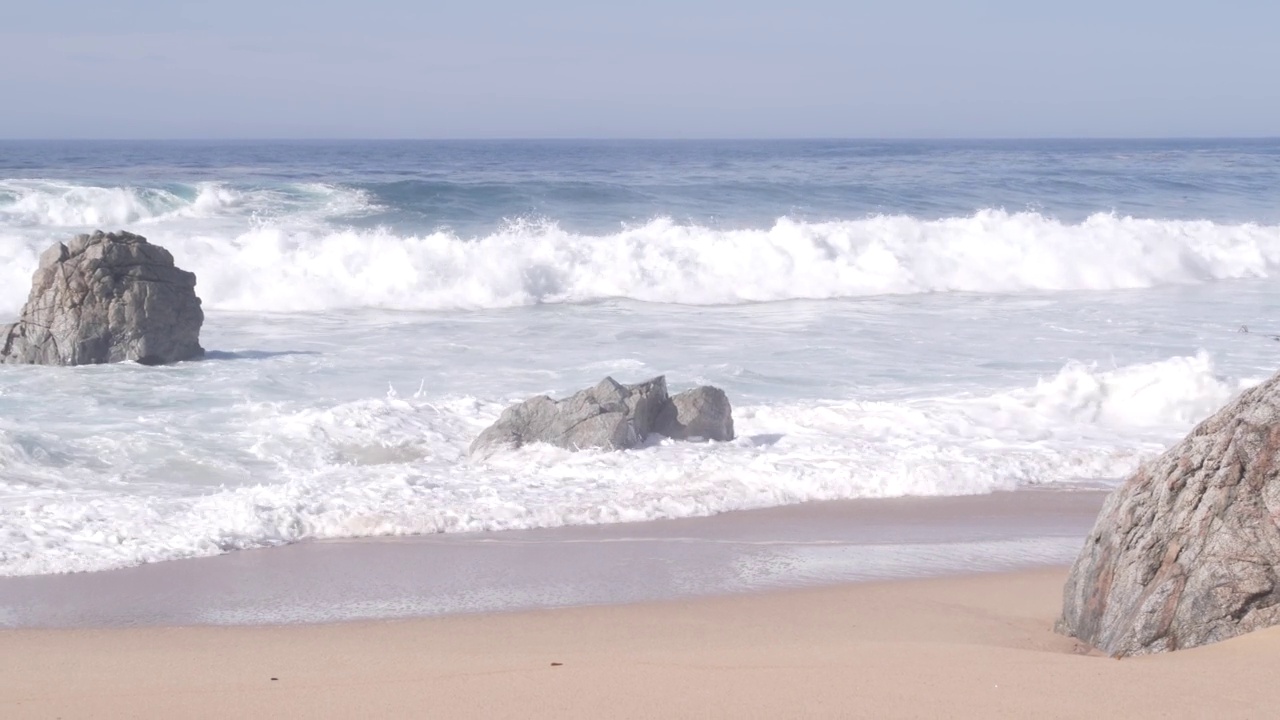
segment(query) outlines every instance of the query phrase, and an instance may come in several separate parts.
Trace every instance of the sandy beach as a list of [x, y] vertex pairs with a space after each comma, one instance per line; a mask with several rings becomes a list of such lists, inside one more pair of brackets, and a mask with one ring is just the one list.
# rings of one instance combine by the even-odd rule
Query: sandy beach
[[1268, 631], [1213, 646], [1161, 656], [1116, 660], [1083, 653], [1075, 642], [1051, 632], [1065, 568], [999, 574], [854, 584], [835, 587], [678, 601], [387, 621], [262, 627], [207, 627], [5, 631], [0, 637], [0, 714], [7, 718], [174, 717], [1098, 717], [1271, 717], [1280, 695], [1273, 676], [1280, 631]]

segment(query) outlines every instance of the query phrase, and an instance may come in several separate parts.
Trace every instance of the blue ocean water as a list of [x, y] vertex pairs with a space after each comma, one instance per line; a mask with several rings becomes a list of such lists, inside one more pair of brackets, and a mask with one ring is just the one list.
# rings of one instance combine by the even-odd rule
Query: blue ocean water
[[[80, 231], [128, 229], [161, 244], [198, 277], [209, 360], [159, 369], [121, 366], [66, 369], [0, 366], [0, 575], [92, 570], [319, 538], [523, 528], [692, 516], [825, 499], [985, 493], [1000, 489], [1106, 487], [1172, 442], [1239, 390], [1274, 371], [1280, 328], [1280, 140], [1189, 141], [259, 142], [0, 142], [0, 322], [18, 313], [41, 250]], [[629, 382], [663, 372], [676, 390], [704, 381], [725, 387], [733, 400], [740, 438], [729, 444], [658, 443], [631, 453], [578, 453], [535, 447], [481, 461], [465, 457], [469, 440], [509, 402], [538, 393], [565, 394], [610, 375]]]
[[[1154, 218], [1273, 223], [1280, 219], [1280, 140], [827, 141], [386, 141], [130, 142], [0, 141], [0, 174], [9, 179], [58, 179], [102, 187], [128, 187], [169, 192], [191, 200], [200, 183], [217, 183], [244, 192], [297, 189], [300, 184], [320, 183], [365, 193], [372, 204], [337, 218], [365, 228], [383, 224], [408, 233], [450, 228], [464, 235], [484, 234], [515, 218], [551, 218], [568, 231], [598, 233], [660, 217], [711, 227], [738, 228], [767, 226], [781, 216], [811, 222], [851, 219], [873, 214], [904, 215], [927, 219], [969, 215], [983, 208], [1041, 212], [1070, 223], [1099, 212]], [[8, 187], [0, 197], [14, 203], [22, 192]]]

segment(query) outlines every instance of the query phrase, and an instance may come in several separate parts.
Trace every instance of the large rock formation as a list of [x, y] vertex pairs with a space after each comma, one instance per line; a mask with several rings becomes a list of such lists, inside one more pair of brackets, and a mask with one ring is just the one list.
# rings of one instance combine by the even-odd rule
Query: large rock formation
[[557, 401], [545, 396], [538, 396], [507, 408], [496, 422], [477, 437], [470, 447], [471, 454], [486, 454], [502, 448], [517, 448], [526, 444], [540, 442], [574, 450], [590, 448], [618, 450], [636, 447], [652, 432], [679, 439], [694, 437], [722, 440], [733, 440], [733, 427], [728, 400], [718, 388], [703, 387], [669, 398], [665, 377], [660, 377], [633, 385], [623, 385], [607, 377], [594, 387]]
[[1280, 378], [1279, 374], [1239, 398], [1194, 429], [1184, 440], [1137, 472], [1108, 498], [1065, 586], [1063, 615], [1056, 628], [1112, 655], [1121, 656], [1179, 649], [1205, 644], [1280, 623]]
[[198, 357], [204, 354], [198, 340], [203, 318], [202, 306], [194, 291], [195, 275], [175, 267], [172, 255], [164, 248], [148, 243], [145, 238], [125, 232], [105, 234], [99, 231], [91, 235], [79, 235], [68, 244], [58, 243], [42, 254], [29, 297], [17, 324], [0, 327], [0, 362], [29, 364], [74, 365], [135, 361], [144, 364], [164, 364]]

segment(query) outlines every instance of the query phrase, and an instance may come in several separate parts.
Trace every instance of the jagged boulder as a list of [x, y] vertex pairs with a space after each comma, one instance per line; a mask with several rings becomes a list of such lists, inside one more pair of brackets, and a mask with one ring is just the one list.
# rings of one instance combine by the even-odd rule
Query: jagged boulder
[[1207, 644], [1280, 623], [1280, 374], [1248, 391], [1200, 425], [1166, 453], [1141, 468], [1108, 498], [1064, 588], [1064, 610], [1056, 628], [1109, 654], [1119, 656], [1174, 650]]
[[730, 403], [723, 390], [710, 386], [702, 386], [672, 396], [658, 420], [656, 432], [673, 439], [684, 440], [694, 439], [728, 441], [735, 437]]
[[18, 323], [0, 327], [0, 362], [25, 364], [76, 365], [131, 361], [152, 365], [176, 362], [204, 355], [198, 339], [203, 317], [200, 300], [195, 293], [196, 275], [175, 267], [172, 254], [142, 237], [127, 232], [80, 235], [67, 244], [59, 243], [43, 253], [33, 279], [33, 286]]
[[[718, 388], [705, 388], [678, 395], [682, 400], [678, 406], [668, 394], [665, 377], [661, 376], [635, 385], [623, 385], [608, 377], [595, 386], [558, 401], [546, 396], [535, 397], [507, 408], [495, 423], [480, 434], [469, 447], [471, 455], [488, 454], [500, 449], [511, 449], [532, 443], [545, 443], [572, 450], [591, 448], [621, 450], [637, 447], [653, 432], [683, 439], [695, 435], [711, 439], [732, 440], [732, 419], [728, 416], [728, 400]], [[685, 428], [697, 428], [698, 434]], [[724, 400], [716, 402], [716, 394]]]

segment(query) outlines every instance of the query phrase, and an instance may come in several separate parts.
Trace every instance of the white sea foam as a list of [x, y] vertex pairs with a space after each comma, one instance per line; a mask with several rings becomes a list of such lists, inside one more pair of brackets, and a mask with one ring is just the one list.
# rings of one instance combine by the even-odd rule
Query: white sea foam
[[783, 219], [767, 230], [722, 231], [658, 220], [610, 235], [591, 236], [566, 232], [553, 223], [518, 223], [485, 237], [466, 239], [445, 232], [407, 238], [379, 231], [311, 233], [266, 226], [231, 240], [220, 238], [178, 239], [174, 251], [196, 270], [212, 307], [231, 309], [313, 310], [340, 307], [379, 307], [401, 309], [488, 308], [621, 297], [656, 302], [707, 304], [956, 291], [999, 293], [1038, 290], [1102, 290], [1276, 275], [1280, 268], [1280, 227], [1146, 220], [1097, 215], [1078, 225], [1064, 224], [1037, 214], [984, 211], [971, 217], [929, 221], [899, 216], [816, 224]]
[[[146, 427], [108, 428], [82, 439], [24, 435], [15, 427], [0, 427], [0, 463], [6, 466], [0, 510], [0, 574], [15, 575], [101, 569], [321, 538], [526, 528], [684, 517], [826, 499], [983, 493], [1033, 484], [1063, 485], [1124, 476], [1250, 382], [1222, 378], [1204, 354], [1108, 370], [1074, 363], [1032, 386], [977, 396], [946, 396], [886, 401], [785, 402], [736, 408], [738, 441], [708, 444], [661, 442], [629, 453], [571, 452], [535, 445], [478, 462], [464, 456], [469, 439], [496, 417], [505, 401], [397, 396], [299, 409], [279, 403], [240, 403], [221, 432], [203, 432], [203, 448], [162, 417]], [[199, 490], [190, 483], [154, 482], [199, 467], [213, 478], [252, 478], [255, 484]]]
[[[198, 227], [172, 232], [161, 223], [147, 234], [173, 251], [180, 264], [197, 273], [206, 308], [236, 310], [308, 311], [338, 308], [444, 309], [487, 308], [619, 298], [696, 305], [958, 291], [997, 293], [1050, 290], [1108, 290], [1280, 275], [1280, 226], [1141, 219], [1100, 214], [1074, 225], [1038, 214], [986, 210], [972, 216], [930, 220], [893, 215], [818, 224], [781, 219], [768, 229], [723, 230], [677, 224], [664, 218], [606, 235], [575, 234], [551, 222], [519, 222], [482, 237], [462, 237], [446, 231], [408, 237], [383, 230], [338, 230], [313, 221], [290, 226], [268, 222], [234, 235], [204, 232]], [[4, 244], [6, 285], [23, 285], [48, 237]], [[0, 310], [16, 310], [18, 293], [5, 290]], [[133, 217], [132, 200], [122, 200], [121, 216]]]
[[166, 188], [92, 186], [48, 180], [0, 180], [0, 224], [16, 227], [81, 228], [102, 226], [109, 230], [121, 225], [146, 224], [182, 217], [210, 217], [234, 209], [244, 201], [242, 193], [220, 184], [208, 182], [192, 185], [184, 195]]

